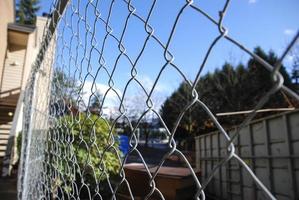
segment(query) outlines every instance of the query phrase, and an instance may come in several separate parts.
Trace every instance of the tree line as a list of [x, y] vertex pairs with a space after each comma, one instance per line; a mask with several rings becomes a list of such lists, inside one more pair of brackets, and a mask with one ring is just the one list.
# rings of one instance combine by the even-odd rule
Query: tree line
[[[251, 110], [256, 106], [258, 102], [270, 89], [274, 83], [270, 72], [253, 58], [248, 61], [246, 65], [241, 63], [235, 66], [233, 64], [226, 62], [221, 69], [217, 69], [213, 72], [202, 76], [196, 87], [200, 100], [207, 105], [214, 115], [220, 113], [238, 111]], [[216, 130], [215, 125], [205, 111], [197, 104], [187, 110], [180, 123], [174, 137], [180, 140], [189, 136], [194, 136]], [[168, 128], [172, 130], [180, 113], [184, 108], [192, 99], [191, 88], [186, 82], [182, 82], [178, 88], [166, 99], [161, 108], [160, 113]], [[298, 106], [298, 102], [288, 96], [280, 90], [270, 97], [264, 108], [277, 108]], [[224, 128], [229, 128], [238, 125], [244, 120], [246, 115], [239, 115], [229, 116], [230, 115], [217, 118]], [[266, 53], [258, 46], [254, 51], [255, 53], [270, 64], [274, 65], [279, 59], [273, 51]], [[285, 66], [281, 66], [280, 72], [284, 78], [284, 85], [292, 89], [296, 89], [296, 84], [292, 82], [290, 75], [287, 72]], [[272, 113], [257, 114], [257, 117], [263, 117]]]
[[36, 13], [40, 10], [39, 1], [40, 0], [19, 0], [17, 4], [16, 13], [16, 22], [20, 24], [29, 25], [35, 25], [36, 19]]

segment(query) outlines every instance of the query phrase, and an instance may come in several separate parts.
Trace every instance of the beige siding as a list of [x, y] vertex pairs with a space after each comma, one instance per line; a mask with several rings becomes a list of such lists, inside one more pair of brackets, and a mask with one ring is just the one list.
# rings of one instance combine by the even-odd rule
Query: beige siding
[[[28, 38], [27, 46], [18, 46], [11, 43], [7, 53], [7, 58], [4, 63], [4, 66], [2, 84], [0, 88], [2, 92], [12, 89], [20, 87], [24, 90], [32, 65], [34, 62], [40, 46], [43, 33], [43, 30], [47, 20], [47, 18], [41, 17], [37, 17], [36, 27], [35, 31], [31, 33], [27, 36], [25, 36], [26, 34], [18, 37], [24, 37]], [[17, 63], [17, 66], [12, 66], [11, 63]]]
[[34, 32], [29, 35], [27, 47], [27, 51], [25, 61], [24, 71], [22, 87], [23, 89], [25, 88], [28, 77], [33, 63], [34, 63], [37, 54], [41, 44], [44, 27], [47, 21], [47, 18], [43, 17], [37, 17], [36, 26], [36, 28]]
[[[7, 24], [11, 22], [14, 22], [14, 1], [12, 0], [0, 0], [0, 31], [1, 29], [0, 38], [0, 79], [2, 76], [3, 68], [6, 51], [7, 45]], [[1, 78], [0, 80], [0, 85], [1, 83]]]
[[[48, 114], [49, 108], [50, 95], [51, 87], [51, 79], [53, 71], [52, 66], [53, 56], [54, 58], [55, 52], [55, 44], [54, 40], [52, 40], [45, 54], [45, 55], [44, 59], [37, 74], [36, 79], [35, 97], [34, 101], [35, 103], [34, 107], [42, 113], [44, 115], [40, 117], [44, 117]], [[40, 127], [38, 128], [41, 128], [41, 126], [46, 126], [44, 125], [39, 125]]]
[[1, 91], [4, 92], [8, 90], [9, 90], [21, 87], [22, 76], [23, 72], [23, 66], [25, 54], [25, 47], [15, 45], [10, 47], [7, 51], [7, 58], [5, 61], [3, 73], [2, 86]]

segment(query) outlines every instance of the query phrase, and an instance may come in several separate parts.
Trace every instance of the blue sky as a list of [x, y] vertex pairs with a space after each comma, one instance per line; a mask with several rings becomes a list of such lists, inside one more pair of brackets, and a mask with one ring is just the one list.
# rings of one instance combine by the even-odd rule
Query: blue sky
[[[229, 7], [223, 23], [228, 30], [229, 35], [250, 49], [260, 45], [266, 52], [271, 49], [280, 54], [289, 41], [299, 28], [299, 0], [232, 0]], [[189, 7], [184, 10], [177, 25], [176, 31], [170, 44], [169, 49], [175, 57], [174, 62], [189, 79], [194, 79], [205, 54], [209, 46], [218, 33], [217, 27], [201, 14]], [[158, 0], [149, 21], [155, 31], [154, 33], [165, 45], [169, 37], [170, 31], [178, 12], [186, 2], [181, 0]], [[137, 78], [149, 89], [152, 85], [157, 75], [164, 64], [163, 50], [154, 40], [150, 39], [136, 67], [138, 72]], [[234, 63], [245, 62], [250, 58], [235, 46], [223, 39], [219, 41], [213, 50], [207, 62], [202, 74], [212, 71], [216, 68], [220, 68], [225, 61]], [[142, 23], [136, 17], [131, 17], [123, 41], [129, 57], [135, 60], [147, 36]], [[178, 85], [183, 80], [177, 71], [170, 67], [166, 67], [160, 78], [155, 91], [157, 96], [168, 96]], [[110, 22], [115, 36], [119, 38], [124, 27], [126, 17], [129, 13], [125, 3], [120, 0], [116, 0]], [[129, 80], [131, 67], [127, 59], [121, 57], [117, 65], [114, 76], [115, 88], [123, 91], [125, 84]], [[220, 18], [218, 12], [222, 9], [225, 0], [207, 0], [201, 1], [195, 0], [194, 4], [216, 19]], [[108, 37], [104, 54], [108, 71], [112, 71], [116, 58], [119, 54], [115, 40]], [[132, 4], [136, 9], [136, 13], [142, 17], [146, 17], [152, 1], [146, 0], [132, 0]], [[94, 21], [94, 10], [92, 6], [85, 8], [86, 1], [81, 1], [79, 8], [81, 14], [87, 16], [88, 24], [92, 25]], [[99, 55], [87, 45], [86, 52], [91, 54], [90, 71], [94, 75], [99, 65], [97, 60]], [[97, 22], [95, 39], [99, 50], [105, 34], [102, 22]], [[102, 17], [106, 19], [110, 0], [105, 0], [97, 3]], [[78, 59], [82, 61], [83, 73], [87, 73], [88, 62], [84, 59], [84, 51], [79, 49]], [[107, 85], [109, 77], [101, 72], [95, 81], [100, 85]], [[86, 28], [82, 22], [79, 26], [81, 37], [91, 42], [92, 34], [84, 35]], [[41, 1], [41, 12], [48, 12], [51, 1]], [[71, 30], [64, 30], [64, 42], [70, 43]], [[139, 89], [135, 83], [130, 85], [128, 95]], [[285, 64], [290, 67], [291, 57], [287, 58]], [[70, 19], [71, 10], [69, 8], [66, 19]], [[72, 1], [76, 8], [78, 0]], [[73, 25], [78, 18], [73, 18]], [[76, 42], [70, 45], [75, 48]], [[89, 76], [88, 81], [93, 80]]]

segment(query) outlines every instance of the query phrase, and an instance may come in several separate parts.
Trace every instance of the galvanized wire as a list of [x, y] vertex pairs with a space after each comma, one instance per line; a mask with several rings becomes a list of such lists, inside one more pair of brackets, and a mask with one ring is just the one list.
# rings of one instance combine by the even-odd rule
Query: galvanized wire
[[[196, 5], [191, 0], [187, 0], [177, 13], [169, 35], [165, 44], [156, 34], [150, 20], [153, 12], [155, 12], [156, 0], [152, 1], [150, 8], [144, 18], [137, 10], [131, 0], [111, 0], [107, 9], [107, 17], [102, 16], [103, 11], [99, 7], [100, 0], [76, 0], [70, 1], [63, 0], [53, 2], [51, 11], [52, 15], [49, 19], [45, 31], [42, 46], [32, 69], [27, 85], [25, 99], [22, 152], [20, 164], [18, 185], [19, 199], [82, 199], [83, 192], [86, 199], [103, 199], [107, 198], [116, 199], [120, 188], [126, 186], [131, 200], [135, 197], [132, 191], [124, 169], [128, 157], [134, 153], [139, 156], [149, 180], [148, 185], [150, 189], [145, 198], [150, 199], [155, 194], [164, 199], [163, 192], [156, 186], [156, 178], [166, 159], [173, 154], [180, 156], [189, 169], [197, 190], [194, 199], [205, 199], [205, 189], [220, 168], [233, 158], [240, 163], [260, 188], [271, 199], [276, 199], [249, 167], [235, 152], [234, 140], [240, 133], [238, 129], [234, 136], [230, 137], [207, 106], [200, 99], [196, 88], [211, 53], [217, 43], [222, 40], [228, 41], [255, 59], [271, 73], [275, 84], [263, 97], [241, 125], [242, 127], [249, 123], [256, 115], [256, 110], [262, 108], [268, 100], [270, 95], [281, 89], [295, 98], [299, 99], [297, 95], [283, 85], [283, 78], [279, 71], [281, 63], [299, 36], [299, 32], [288, 46], [276, 66], [272, 66], [253, 52], [239, 41], [229, 36], [228, 29], [222, 24], [231, 2], [227, 0], [219, 14], [219, 18], [215, 19]], [[189, 110], [193, 108], [198, 104], [207, 114], [227, 141], [227, 156], [217, 164], [204, 182], [200, 182], [192, 167], [183, 153], [177, 147], [174, 137], [181, 120]], [[176, 32], [177, 26], [186, 10], [193, 10], [201, 14], [200, 16], [207, 19], [218, 28], [219, 34], [211, 43], [198, 69], [194, 80], [190, 81], [179, 66], [175, 63], [175, 59], [169, 48]], [[192, 98], [181, 111], [173, 128], [167, 127], [152, 99], [159, 80], [168, 68], [172, 68], [192, 89], [191, 94]], [[139, 141], [137, 130], [148, 113], [154, 113], [166, 130], [168, 138], [168, 150], [159, 162], [155, 171], [151, 172], [142, 154], [137, 148]], [[142, 83], [137, 76], [138, 72], [137, 65], [148, 46], [149, 41], [155, 42], [163, 51], [164, 62], [161, 66], [152, 86], [149, 91]], [[144, 31], [147, 35], [135, 60], [127, 53], [124, 39], [133, 19], [143, 24]], [[137, 84], [141, 88], [145, 99], [145, 108], [134, 125], [125, 104], [125, 99], [132, 84]], [[121, 157], [114, 134], [116, 126], [121, 119], [130, 127], [130, 151]], [[122, 29], [120, 35], [114, 34], [111, 22], [111, 16], [117, 11], [114, 7], [116, 2], [122, 2], [128, 11], [125, 21], [118, 24]], [[123, 91], [119, 91], [115, 86], [114, 80], [118, 79], [115, 72], [120, 67], [119, 63], [121, 59], [125, 59], [130, 65], [130, 77], [126, 82]], [[112, 92], [119, 101], [118, 109], [114, 111], [114, 118], [109, 119], [103, 115], [104, 103]], [[106, 60], [108, 40], [114, 41], [117, 45], [118, 54], [112, 66], [108, 66]], [[107, 89], [102, 97], [97, 96], [97, 80], [98, 76], [107, 76]], [[112, 179], [108, 165], [107, 156], [113, 157], [117, 167], [116, 179]], [[99, 139], [97, 123], [101, 122], [107, 129], [105, 138]], [[94, 97], [103, 102], [97, 109], [96, 116], [91, 108], [92, 101]], [[92, 84], [89, 89], [90, 93], [88, 100], [84, 100], [84, 88], [88, 80], [92, 80]], [[105, 33], [102, 39], [96, 36], [99, 25]], [[104, 147], [99, 145], [99, 140], [105, 141]], [[86, 152], [82, 159], [80, 150]], [[95, 154], [99, 161], [93, 161]], [[103, 184], [108, 187], [102, 191]], [[88, 125], [89, 129], [83, 128]]]

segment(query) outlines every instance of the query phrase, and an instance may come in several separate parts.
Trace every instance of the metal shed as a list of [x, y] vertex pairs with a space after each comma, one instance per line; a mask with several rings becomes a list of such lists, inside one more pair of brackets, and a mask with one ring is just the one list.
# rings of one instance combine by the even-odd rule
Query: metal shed
[[[235, 141], [236, 152], [251, 168], [256, 175], [275, 196], [279, 199], [298, 199], [299, 195], [299, 109], [291, 112], [275, 115], [254, 121], [242, 129], [239, 136]], [[222, 166], [218, 172], [214, 177], [205, 190], [208, 195], [216, 199], [266, 199], [264, 193], [257, 187], [248, 173], [236, 160], [232, 159], [226, 165]], [[213, 132], [208, 134], [202, 135], [195, 138], [196, 144], [196, 167], [201, 170], [201, 181], [204, 182], [214, 166], [224, 157], [227, 155], [227, 142], [224, 137], [218, 132]], [[236, 129], [230, 129], [227, 134], [232, 135]]]

